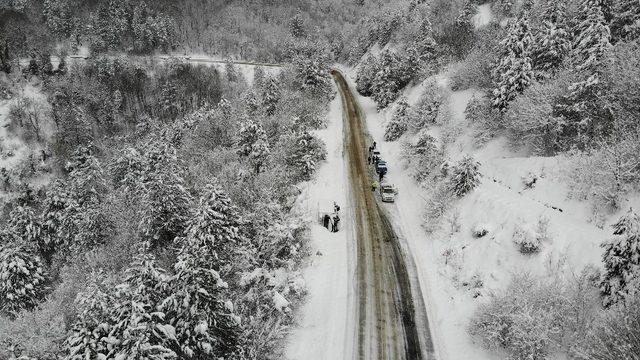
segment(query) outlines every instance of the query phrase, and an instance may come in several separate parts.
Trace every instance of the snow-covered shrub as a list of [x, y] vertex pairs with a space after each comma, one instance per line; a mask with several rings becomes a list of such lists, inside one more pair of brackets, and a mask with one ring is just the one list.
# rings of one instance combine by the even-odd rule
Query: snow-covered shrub
[[491, 226], [485, 223], [478, 223], [474, 225], [473, 226], [471, 230], [472, 236], [475, 238], [480, 238], [485, 236], [489, 233], [491, 232]]
[[408, 117], [410, 117], [411, 109], [406, 99], [400, 99], [397, 103], [392, 118], [386, 126], [384, 137], [385, 141], [394, 141], [401, 137], [407, 130]]
[[606, 241], [601, 244], [604, 250], [603, 257], [605, 272], [600, 285], [601, 292], [604, 296], [604, 305], [609, 306], [618, 302], [629, 292], [628, 283], [635, 279], [640, 278], [640, 217], [631, 208], [627, 213], [620, 218], [613, 226], [614, 230], [614, 237]]
[[549, 230], [550, 218], [542, 214], [538, 219], [536, 225], [536, 237], [541, 243], [546, 242], [551, 242], [552, 238]]
[[2, 236], [3, 247], [0, 251], [0, 312], [13, 316], [17, 314], [22, 310], [29, 310], [35, 307], [43, 297], [46, 290], [46, 271], [39, 256], [36, 255], [25, 246], [17, 245], [17, 240], [10, 240], [6, 237], [12, 236], [7, 234]]
[[536, 253], [536, 252], [540, 251], [542, 243], [535, 231], [531, 229], [527, 226], [522, 224], [515, 224], [512, 238], [513, 242], [517, 245], [520, 252], [524, 254]]
[[489, 303], [481, 305], [472, 318], [468, 331], [472, 336], [478, 339], [489, 349], [505, 349], [510, 359], [517, 360], [545, 359], [553, 350], [562, 337], [564, 321], [568, 316], [570, 304], [563, 293], [563, 289], [557, 281], [543, 281], [535, 279], [529, 275], [519, 275], [514, 278], [505, 292], [491, 298]]
[[479, 169], [480, 164], [474, 160], [471, 156], [466, 156], [455, 165], [451, 170], [450, 184], [451, 190], [455, 196], [462, 197], [470, 192], [479, 185], [481, 176]]
[[583, 360], [597, 359], [602, 360], [613, 360], [626, 359], [633, 360], [637, 359], [640, 349], [640, 293], [630, 296], [625, 299], [624, 303], [619, 303], [605, 311], [601, 311], [593, 323], [589, 325], [589, 330], [584, 338], [579, 338], [573, 351], [575, 358]]
[[633, 190], [636, 184], [640, 183], [640, 169], [637, 165], [637, 155], [640, 151], [640, 138], [634, 134], [627, 134], [629, 136], [611, 144], [604, 144], [600, 149], [587, 152], [572, 152], [570, 158], [569, 169], [567, 176], [570, 191], [568, 196], [581, 200], [591, 200], [593, 208], [594, 216], [602, 223], [604, 216], [616, 211], [623, 205], [625, 194]]
[[427, 232], [434, 232], [440, 228], [440, 222], [443, 216], [449, 208], [452, 198], [452, 194], [450, 189], [446, 183], [441, 182], [434, 186], [425, 204], [424, 221], [424, 227]]
[[61, 299], [55, 298], [49, 298], [32, 311], [23, 311], [12, 320], [4, 318], [0, 322], [0, 358], [5, 359], [18, 358], [22, 356], [37, 359], [56, 359], [61, 352], [61, 345], [66, 335], [65, 323], [61, 311]]
[[525, 189], [529, 189], [534, 188], [536, 183], [538, 179], [537, 175], [529, 171], [526, 175], [521, 177], [521, 180], [523, 185]]

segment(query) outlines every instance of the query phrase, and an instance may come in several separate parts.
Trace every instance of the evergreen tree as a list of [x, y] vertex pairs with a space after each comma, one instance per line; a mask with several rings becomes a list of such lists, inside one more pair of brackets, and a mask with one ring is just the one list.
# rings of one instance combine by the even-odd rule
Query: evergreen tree
[[160, 308], [165, 314], [171, 326], [175, 328], [178, 347], [174, 349], [180, 358], [214, 358], [227, 356], [236, 350], [239, 327], [239, 319], [233, 312], [233, 304], [229, 301], [223, 300], [223, 293], [228, 286], [222, 279], [216, 269], [224, 267], [228, 254], [218, 253], [219, 250], [225, 251], [241, 241], [238, 227], [240, 220], [235, 209], [230, 200], [216, 184], [207, 186], [183, 239], [181, 239], [178, 260], [174, 266], [175, 274], [170, 280], [172, 292], [161, 304]]
[[609, 27], [605, 20], [603, 11], [597, 0], [582, 0], [581, 12], [586, 16], [584, 20], [578, 24], [577, 29], [575, 29], [576, 37], [573, 48], [573, 53], [574, 63], [578, 70], [586, 71], [589, 79], [588, 83], [597, 83], [599, 79], [598, 69], [602, 69], [603, 65], [607, 60], [612, 49], [610, 41], [611, 36]]
[[277, 109], [278, 104], [281, 98], [281, 92], [279, 83], [276, 79], [272, 77], [266, 78], [262, 87], [262, 102], [265, 109], [265, 113], [269, 116], [274, 115]]
[[479, 185], [481, 176], [479, 169], [480, 164], [474, 160], [471, 156], [466, 156], [452, 168], [450, 183], [452, 192], [457, 196], [461, 197], [472, 191], [476, 187]]
[[605, 268], [605, 273], [600, 285], [601, 292], [604, 296], [604, 305], [608, 307], [622, 299], [628, 292], [627, 284], [640, 277], [640, 217], [631, 208], [626, 214], [619, 219], [617, 223], [613, 225], [614, 233], [614, 237], [600, 245], [604, 248], [603, 260]]
[[294, 178], [303, 181], [309, 180], [318, 167], [319, 162], [326, 158], [326, 149], [323, 142], [306, 131], [292, 133], [284, 140], [287, 145], [285, 163], [293, 170]]
[[10, 212], [9, 216], [8, 229], [14, 234], [21, 239], [23, 243], [33, 248], [38, 248], [39, 244], [41, 244], [42, 228], [40, 221], [31, 207], [18, 205]]
[[0, 251], [0, 312], [10, 316], [14, 316], [22, 310], [27, 310], [35, 308], [42, 298], [46, 289], [45, 283], [46, 279], [46, 273], [42, 263], [39, 257], [31, 252], [28, 247], [19, 244], [18, 239], [11, 239], [16, 235], [4, 233], [0, 237], [2, 244], [2, 248]]
[[507, 37], [501, 41], [500, 45], [503, 50], [501, 61], [497, 68], [494, 70], [495, 84], [492, 101], [494, 106], [503, 111], [505, 111], [509, 103], [520, 93], [532, 83], [533, 79], [532, 62], [530, 57], [532, 42], [532, 37], [529, 26], [528, 19], [524, 16], [510, 23]]
[[177, 348], [178, 346], [174, 327], [168, 324], [165, 314], [157, 310], [158, 305], [168, 294], [168, 278], [163, 269], [156, 266], [154, 256], [142, 253], [138, 255], [126, 272], [126, 278], [125, 282], [117, 286], [113, 299], [114, 304], [111, 313], [109, 332], [106, 342], [110, 343], [109, 339], [118, 339], [117, 343], [112, 345], [105, 358], [123, 359], [160, 360], [176, 359], [177, 355], [170, 347]]
[[369, 54], [366, 59], [361, 62], [359, 67], [357, 71], [356, 80], [356, 89], [358, 93], [364, 96], [372, 96], [372, 85], [375, 75], [377, 67], [377, 59], [373, 56]]
[[315, 58], [299, 58], [294, 62], [298, 79], [300, 79], [302, 90], [307, 91], [314, 95], [324, 98], [328, 98], [331, 93], [331, 79], [327, 68], [321, 64], [319, 59]]
[[169, 244], [184, 231], [191, 203], [191, 196], [186, 188], [184, 179], [181, 171], [174, 171], [177, 167], [166, 167], [148, 173], [148, 178], [143, 187], [142, 200], [142, 218], [140, 224], [141, 233], [150, 244], [152, 248]]
[[548, 0], [543, 4], [547, 7], [543, 10], [542, 27], [536, 35], [535, 41], [532, 52], [532, 64], [534, 69], [539, 72], [550, 73], [557, 69], [568, 54], [571, 48], [570, 37], [566, 27], [566, 6], [564, 2], [557, 2]]
[[230, 82], [237, 82], [239, 78], [239, 74], [236, 68], [232, 62], [231, 61], [227, 61], [225, 65], [225, 71], [227, 79]]
[[208, 251], [205, 255], [211, 261], [217, 261], [221, 263], [220, 258], [228, 259], [235, 248], [241, 245], [242, 239], [239, 228], [242, 222], [238, 210], [220, 186], [216, 184], [208, 184], [205, 189], [187, 224], [185, 235], [177, 240], [178, 245], [201, 249]]
[[76, 149], [70, 160], [66, 165], [65, 168], [69, 175], [69, 182], [72, 191], [77, 202], [80, 206], [87, 204], [97, 204], [102, 202], [106, 189], [107, 184], [102, 165], [98, 159], [93, 154], [89, 147], [81, 146]]
[[57, 37], [62, 38], [66, 38], [70, 36], [74, 22], [72, 19], [72, 11], [69, 0], [44, 0], [43, 5], [43, 15], [44, 15], [46, 24]]
[[306, 35], [304, 23], [304, 18], [303, 20], [302, 14], [300, 10], [298, 10], [294, 16], [290, 19], [289, 24], [289, 29], [292, 36], [298, 38], [304, 37]]
[[93, 273], [89, 276], [90, 281], [86, 289], [78, 294], [75, 299], [76, 317], [62, 347], [67, 351], [65, 358], [67, 360], [106, 359], [106, 356], [113, 347], [112, 343], [117, 343], [118, 339], [108, 337], [113, 323], [113, 310], [116, 302], [113, 295], [107, 290], [109, 286], [104, 279], [104, 275], [97, 273]]
[[402, 98], [397, 103], [392, 118], [387, 125], [385, 131], [384, 137], [385, 141], [394, 141], [401, 137], [407, 130], [408, 119], [410, 111], [410, 107], [406, 99]]
[[238, 134], [238, 154], [242, 157], [247, 157], [258, 174], [260, 171], [270, 153], [270, 151], [265, 131], [260, 124], [248, 118], [242, 125]]
[[391, 103], [396, 100], [401, 89], [407, 85], [411, 79], [412, 74], [407, 71], [406, 63], [398, 54], [391, 51], [384, 51], [380, 57], [377, 67], [375, 75], [372, 81], [372, 98], [376, 101], [378, 110], [385, 108]]
[[260, 107], [260, 102], [257, 95], [256, 94], [253, 90], [249, 90], [244, 96], [244, 101], [246, 108], [247, 114], [250, 116], [255, 116], [258, 111]]
[[621, 0], [614, 3], [613, 13], [614, 13], [613, 19], [610, 26], [611, 30], [612, 41], [616, 42], [619, 41], [632, 41], [640, 37], [640, 3], [636, 0]]
[[61, 251], [67, 251], [73, 243], [74, 238], [77, 233], [77, 224], [80, 214], [80, 207], [75, 199], [74, 194], [70, 193], [68, 184], [60, 180], [56, 180], [48, 187], [44, 201], [41, 217], [42, 230], [38, 247], [41, 255], [46, 262], [49, 263], [54, 253]]
[[604, 14], [597, 0], [584, 0], [582, 4], [582, 12], [585, 18], [578, 24], [572, 54], [573, 63], [578, 73], [578, 80], [569, 86], [569, 94], [563, 97], [556, 106], [555, 112], [565, 123], [563, 132], [582, 148], [586, 148], [601, 136], [607, 136], [611, 130], [612, 120], [609, 113], [598, 101], [603, 90], [603, 85], [601, 84], [602, 72], [607, 67], [612, 49], [609, 28], [605, 21]]

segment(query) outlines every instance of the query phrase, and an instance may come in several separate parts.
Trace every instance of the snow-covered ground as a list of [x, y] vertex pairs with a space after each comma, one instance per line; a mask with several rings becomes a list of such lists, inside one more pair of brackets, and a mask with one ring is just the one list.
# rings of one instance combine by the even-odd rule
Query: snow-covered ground
[[[507, 286], [513, 274], [524, 271], [539, 276], [575, 275], [588, 264], [599, 266], [601, 254], [600, 243], [611, 235], [608, 225], [602, 229], [591, 223], [590, 204], [567, 199], [568, 188], [564, 181], [567, 177], [563, 172], [567, 159], [560, 157], [525, 157], [508, 149], [505, 138], [493, 139], [480, 148], [475, 143], [472, 127], [464, 118], [464, 110], [469, 100], [479, 92], [472, 90], [452, 92], [446, 89], [450, 96], [446, 105], [451, 119], [448, 127], [460, 129], [460, 134], [447, 146], [446, 157], [454, 162], [467, 154], [474, 156], [481, 164], [480, 171], [484, 176], [479, 187], [461, 200], [454, 200], [450, 209], [441, 221], [441, 229], [429, 235], [422, 227], [425, 203], [429, 190], [419, 187], [403, 164], [402, 141], [383, 142], [385, 124], [391, 117], [393, 106], [378, 114], [373, 100], [359, 96], [359, 100], [366, 115], [369, 132], [378, 143], [389, 168], [388, 181], [394, 183], [400, 191], [395, 204], [386, 204], [416, 263], [423, 297], [427, 306], [438, 359], [465, 360], [501, 359], [504, 355], [489, 352], [473, 342], [466, 332], [470, 318], [479, 304], [489, 299], [492, 293], [499, 292]], [[524, 255], [519, 252], [512, 239], [515, 225], [531, 229], [541, 220], [548, 221], [549, 237], [538, 254]], [[405, 91], [405, 97], [414, 105], [425, 86], [421, 84]], [[489, 229], [489, 234], [481, 238], [472, 237], [472, 228], [479, 224]], [[537, 181], [533, 189], [525, 189], [523, 178], [531, 174], [537, 175]], [[442, 75], [435, 79], [440, 86], [447, 86], [446, 76]], [[437, 136], [446, 129], [436, 126], [430, 131]], [[470, 285], [478, 278], [484, 284], [479, 289]], [[609, 225], [616, 217], [612, 216], [608, 220]]]
[[[299, 204], [311, 220], [311, 242], [312, 254], [303, 274], [308, 287], [307, 301], [299, 312], [298, 327], [291, 333], [287, 349], [287, 358], [294, 360], [328, 360], [352, 358], [356, 333], [355, 288], [355, 251], [353, 247], [353, 229], [351, 211], [347, 202], [348, 187], [345, 158], [343, 154], [343, 122], [340, 95], [331, 102], [328, 117], [328, 127], [315, 133], [327, 146], [327, 160], [320, 167], [314, 179], [306, 184]], [[341, 228], [339, 232], [333, 234], [317, 222], [318, 213], [332, 211], [334, 200], [340, 205]]]

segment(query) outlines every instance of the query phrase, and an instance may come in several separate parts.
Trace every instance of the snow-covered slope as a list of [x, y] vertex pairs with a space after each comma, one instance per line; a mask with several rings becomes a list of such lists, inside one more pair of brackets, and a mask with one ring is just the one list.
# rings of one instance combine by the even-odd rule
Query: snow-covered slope
[[[415, 134], [407, 134], [404, 138], [394, 142], [383, 141], [385, 123], [390, 119], [393, 105], [383, 112], [376, 112], [375, 104], [368, 98], [359, 98], [367, 117], [369, 132], [381, 146], [382, 155], [389, 165], [388, 181], [397, 185], [400, 192], [395, 204], [387, 205], [404, 237], [417, 265], [424, 299], [429, 311], [432, 330], [440, 359], [463, 360], [502, 359], [504, 355], [488, 352], [473, 342], [466, 332], [470, 318], [479, 304], [489, 299], [492, 294], [505, 288], [515, 273], [527, 272], [540, 276], [578, 273], [588, 264], [599, 266], [601, 253], [600, 243], [610, 235], [609, 227], [602, 229], [590, 222], [590, 204], [568, 199], [568, 188], [564, 181], [567, 158], [559, 157], [525, 157], [508, 149], [506, 139], [496, 138], [481, 147], [476, 146], [472, 124], [468, 124], [464, 117], [464, 110], [469, 100], [479, 92], [472, 90], [451, 92], [448, 88], [449, 99], [443, 105], [450, 115], [448, 126], [433, 126], [429, 131], [437, 137], [454, 127], [459, 132], [452, 143], [447, 145], [446, 156], [453, 163], [468, 153], [481, 163], [480, 171], [484, 176], [478, 188], [460, 200], [454, 200], [441, 222], [439, 231], [428, 234], [422, 227], [424, 220], [422, 216], [429, 191], [417, 185], [403, 164], [402, 141]], [[513, 241], [514, 227], [519, 226], [534, 231], [539, 224], [548, 228], [548, 239], [544, 241], [540, 253], [528, 255], [521, 254]], [[404, 92], [410, 104], [415, 104], [425, 85], [421, 84]], [[478, 225], [490, 230], [486, 237], [474, 238], [472, 231]], [[537, 177], [534, 188], [525, 188], [523, 178], [530, 178], [532, 174]], [[446, 77], [439, 76], [437, 84], [447, 87]]]

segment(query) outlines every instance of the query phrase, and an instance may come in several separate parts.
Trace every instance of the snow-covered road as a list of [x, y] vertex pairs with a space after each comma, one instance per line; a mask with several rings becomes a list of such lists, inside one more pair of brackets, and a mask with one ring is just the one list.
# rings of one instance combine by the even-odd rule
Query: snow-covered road
[[[314, 133], [325, 142], [328, 154], [327, 159], [319, 169], [314, 180], [307, 183], [301, 203], [312, 222], [311, 227], [312, 255], [304, 274], [308, 289], [308, 300], [300, 312], [299, 327], [295, 329], [289, 339], [286, 358], [298, 360], [330, 360], [354, 358], [356, 327], [355, 292], [355, 253], [353, 235], [353, 212], [348, 203], [346, 165], [343, 152], [343, 121], [340, 97], [338, 96], [331, 102], [327, 128]], [[319, 211], [331, 211], [335, 200], [341, 207], [341, 230], [333, 234], [316, 222]]]

